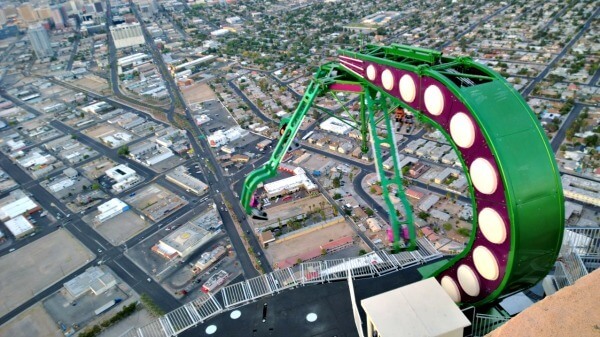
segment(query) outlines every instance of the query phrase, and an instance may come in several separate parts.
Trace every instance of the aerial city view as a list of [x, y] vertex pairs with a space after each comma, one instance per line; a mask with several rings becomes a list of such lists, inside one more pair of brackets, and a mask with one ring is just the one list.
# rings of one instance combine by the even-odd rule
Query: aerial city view
[[600, 336], [600, 142], [600, 5], [594, 0], [443, 0], [421, 1], [395, 0], [0, 0], [0, 337], [329, 336], [391, 337], [412, 336]]

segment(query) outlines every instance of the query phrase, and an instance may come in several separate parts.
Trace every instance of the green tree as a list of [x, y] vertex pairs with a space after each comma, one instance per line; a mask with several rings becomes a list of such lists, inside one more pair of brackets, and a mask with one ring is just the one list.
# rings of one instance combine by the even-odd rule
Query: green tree
[[154, 302], [150, 296], [144, 293], [140, 297], [140, 301], [145, 308], [154, 316], [161, 316], [165, 314], [165, 312]]
[[339, 188], [341, 186], [340, 179], [339, 177], [335, 177], [332, 182], [333, 183], [333, 187], [335, 188]]
[[374, 211], [370, 208], [367, 208], [366, 207], [365, 212], [368, 216], [372, 216], [374, 215]]
[[599, 138], [598, 135], [594, 134], [585, 138], [584, 141], [586, 146], [595, 147], [597, 146], [599, 142]]
[[426, 212], [421, 211], [420, 213], [419, 211], [418, 217], [424, 220], [428, 220], [426, 219], [429, 218], [430, 214]]
[[123, 146], [119, 148], [117, 152], [119, 156], [126, 156], [130, 154], [128, 146]]
[[336, 193], [333, 195], [333, 199], [337, 200], [342, 198], [342, 195], [340, 193]]
[[452, 225], [449, 223], [444, 223], [443, 226], [444, 230], [449, 231], [452, 229]]

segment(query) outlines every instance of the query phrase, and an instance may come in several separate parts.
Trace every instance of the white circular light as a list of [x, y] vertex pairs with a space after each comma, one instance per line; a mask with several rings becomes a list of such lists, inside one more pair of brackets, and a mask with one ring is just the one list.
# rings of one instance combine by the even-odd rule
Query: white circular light
[[475, 138], [475, 128], [473, 123], [469, 117], [464, 113], [458, 112], [451, 118], [450, 125], [450, 133], [453, 139], [458, 146], [462, 148], [469, 148], [473, 145]]
[[241, 311], [237, 310], [235, 310], [230, 313], [230, 318], [236, 320], [234, 319], [238, 319], [241, 315]]
[[478, 224], [481, 231], [485, 238], [489, 241], [496, 244], [500, 244], [504, 242], [507, 234], [505, 224], [501, 216], [492, 208], [487, 207], [482, 209], [479, 213], [478, 218]]
[[499, 275], [499, 269], [498, 262], [496, 258], [489, 249], [483, 246], [479, 246], [474, 249], [473, 254], [473, 258], [476, 270], [485, 279], [493, 281], [497, 279]]
[[306, 316], [306, 320], [309, 322], [314, 322], [316, 321], [318, 316], [316, 316], [318, 315], [314, 313], [310, 313]]
[[211, 325], [209, 326], [205, 329], [205, 333], [209, 335], [210, 335], [214, 334], [217, 330], [217, 327], [215, 325]]
[[444, 97], [439, 87], [435, 85], [431, 85], [425, 90], [424, 97], [425, 105], [428, 111], [432, 114], [436, 116], [440, 115], [444, 108]]
[[498, 184], [498, 178], [495, 170], [491, 163], [487, 160], [482, 158], [477, 158], [471, 163], [470, 170], [470, 174], [474, 185], [476, 189], [480, 192], [488, 195], [492, 194], [496, 191]]
[[480, 292], [480, 288], [479, 281], [477, 277], [472, 268], [466, 265], [461, 265], [458, 269], [457, 274], [459, 283], [462, 288], [468, 295], [473, 296], [478, 296]]
[[375, 66], [371, 65], [370, 64], [367, 68], [367, 78], [372, 81], [375, 80], [376, 76], [377, 76], [377, 72]]
[[416, 96], [416, 87], [413, 79], [410, 75], [406, 74], [401, 77], [401, 78], [399, 82], [400, 94], [403, 100], [409, 103], [413, 102]]
[[391, 91], [394, 87], [395, 81], [394, 77], [392, 73], [389, 69], [385, 69], [387, 70], [384, 70], [381, 76], [382, 85], [386, 90]]
[[452, 300], [456, 303], [460, 302], [461, 298], [460, 292], [458, 287], [456, 283], [452, 278], [448, 276], [444, 276], [441, 280], [441, 285], [448, 295], [450, 296]]

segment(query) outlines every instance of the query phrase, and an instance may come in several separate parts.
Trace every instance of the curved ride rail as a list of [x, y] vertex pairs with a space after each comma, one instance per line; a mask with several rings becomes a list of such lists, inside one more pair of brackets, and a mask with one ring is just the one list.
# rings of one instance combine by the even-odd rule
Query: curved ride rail
[[[473, 203], [473, 229], [470, 240], [464, 251], [450, 260], [431, 275], [436, 277], [455, 302], [474, 305], [485, 304], [503, 296], [532, 286], [545, 276], [551, 268], [559, 252], [564, 226], [564, 201], [559, 174], [553, 154], [545, 135], [533, 113], [519, 93], [498, 74], [486, 67], [467, 58], [444, 57], [441, 53], [425, 49], [394, 45], [385, 47], [369, 45], [359, 52], [340, 51], [338, 76], [334, 77], [335, 83], [321, 89], [355, 91], [357, 87], [362, 88], [361, 95], [387, 100], [411, 112], [421, 120], [432, 124], [443, 133], [458, 155], [468, 180]], [[249, 197], [258, 184], [251, 174], [246, 181], [242, 203], [249, 210]], [[279, 161], [269, 161], [269, 172], [276, 170]], [[290, 144], [285, 134], [279, 144], [286, 143], [283, 153]], [[389, 114], [383, 114], [389, 120]]]

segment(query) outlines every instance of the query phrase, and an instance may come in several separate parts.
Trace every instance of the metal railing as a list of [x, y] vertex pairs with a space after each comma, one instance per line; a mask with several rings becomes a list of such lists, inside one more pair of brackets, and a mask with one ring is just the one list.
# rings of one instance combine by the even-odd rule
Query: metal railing
[[511, 317], [496, 316], [481, 314], [475, 314], [474, 320], [472, 324], [472, 337], [481, 337], [486, 335], [495, 329], [499, 327], [508, 321]]
[[121, 337], [166, 337], [175, 336], [188, 329], [199, 324], [226, 310], [241, 306], [266, 296], [272, 295], [281, 291], [299, 286], [343, 280], [347, 279], [349, 273], [352, 278], [370, 277], [387, 274], [387, 273], [425, 263], [442, 256], [426, 238], [418, 238], [418, 250], [411, 252], [404, 252], [396, 254], [389, 254], [384, 251], [375, 251], [356, 258], [303, 262], [296, 268], [289, 268], [276, 270], [270, 273], [223, 287], [220, 291], [223, 301], [222, 305], [212, 294], [204, 294], [199, 298], [172, 311], [144, 326], [131, 329]]

